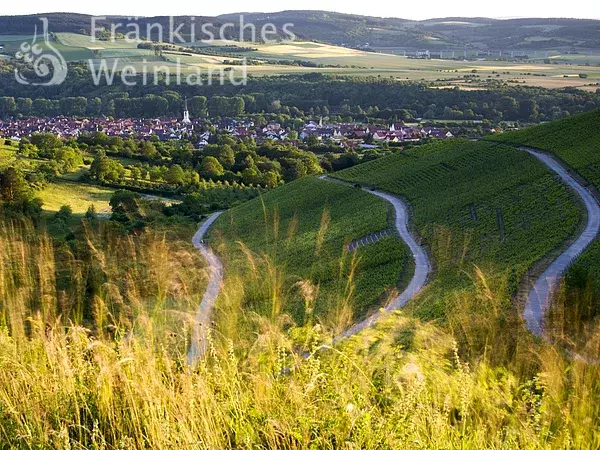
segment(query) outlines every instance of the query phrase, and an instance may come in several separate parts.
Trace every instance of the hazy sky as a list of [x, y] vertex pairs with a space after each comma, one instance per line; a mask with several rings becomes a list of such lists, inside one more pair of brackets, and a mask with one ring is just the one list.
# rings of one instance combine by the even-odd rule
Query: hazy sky
[[284, 10], [315, 9], [383, 17], [398, 17], [410, 19], [419, 19], [458, 16], [506, 18], [519, 17], [567, 17], [600, 19], [600, 0], [546, 0], [504, 0], [500, 2], [484, 0], [477, 1], [445, 0], [431, 0], [423, 2], [406, 2], [395, 0], [378, 0], [367, 2], [355, 0], [309, 0], [289, 2], [277, 0], [260, 0], [252, 2], [237, 0], [201, 2], [180, 1], [120, 0], [85, 1], [77, 0], [55, 0], [51, 1], [33, 0], [23, 2], [3, 0], [0, 9], [0, 15], [11, 15], [50, 12], [74, 12], [98, 15], [181, 15], [210, 16], [241, 11], [264, 12], [271, 12]]

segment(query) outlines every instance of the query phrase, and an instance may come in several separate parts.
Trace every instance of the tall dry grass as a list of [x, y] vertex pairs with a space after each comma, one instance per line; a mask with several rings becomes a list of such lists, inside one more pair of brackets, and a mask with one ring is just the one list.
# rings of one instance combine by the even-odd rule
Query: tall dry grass
[[[292, 217], [287, 224], [287, 229], [283, 230], [279, 213], [276, 207], [271, 210], [263, 204], [263, 220], [261, 226], [264, 242], [263, 251], [255, 251], [240, 240], [228, 241], [216, 231], [211, 234], [211, 244], [221, 256], [225, 263], [225, 284], [227, 288], [222, 292], [217, 307], [215, 322], [218, 334], [239, 342], [253, 338], [265, 318], [284, 328], [319, 323], [330, 337], [337, 335], [350, 326], [354, 318], [355, 280], [360, 261], [355, 253], [349, 253], [343, 245], [338, 254], [325, 246], [331, 220], [328, 209], [324, 208], [310, 254], [306, 254], [306, 266], [292, 269], [285, 263], [292, 250], [291, 245], [295, 239], [303, 239], [297, 235], [298, 217]], [[303, 271], [305, 278], [298, 275], [297, 270]], [[320, 272], [325, 270], [328, 274], [324, 277]]]
[[599, 300], [594, 291], [591, 276], [583, 290], [575, 289], [568, 289], [564, 283], [558, 291], [554, 302], [548, 313], [546, 323], [551, 339], [570, 351], [576, 353], [579, 357], [600, 362], [600, 318], [597, 314]]
[[[304, 323], [296, 324], [285, 315], [285, 302], [301, 300], [309, 312], [318, 286], [303, 279], [288, 290], [281, 287], [285, 269], [273, 264], [268, 255], [247, 254], [250, 272], [237, 274], [223, 287], [217, 332], [210, 338], [208, 356], [195, 367], [187, 366], [184, 352], [170, 342], [186, 324], [186, 307], [195, 301], [201, 278], [193, 254], [152, 234], [135, 238], [111, 236], [109, 230], [86, 230], [84, 247], [91, 257], [78, 259], [66, 249], [54, 247], [48, 238], [16, 225], [0, 229], [0, 290], [3, 325], [0, 329], [0, 444], [7, 448], [109, 449], [320, 448], [597, 448], [600, 444], [600, 377], [597, 366], [568, 358], [559, 346], [533, 345], [519, 353], [530, 360], [528, 370], [518, 370], [514, 360], [499, 365], [474, 349], [504, 345], [495, 315], [501, 308], [501, 299], [480, 272], [472, 298], [463, 298], [454, 325], [456, 336], [400, 313], [389, 314], [374, 328], [327, 350], [327, 326], [310, 314]], [[242, 306], [250, 292], [267, 307], [250, 313]], [[474, 343], [467, 361], [459, 350], [454, 337]], [[479, 327], [466, 323], [469, 307], [485, 301], [476, 314]], [[64, 284], [65, 271], [73, 271], [73, 284]], [[59, 314], [63, 305], [72, 305], [68, 317]], [[92, 321], [86, 323], [88, 302], [92, 304]], [[239, 332], [252, 321], [252, 333]], [[477, 342], [488, 339], [489, 345], [481, 348]]]
[[6, 326], [12, 337], [21, 341], [29, 337], [32, 321], [38, 321], [48, 327], [59, 325], [87, 327], [95, 336], [110, 338], [138, 333], [157, 340], [156, 344], [186, 350], [192, 318], [206, 284], [205, 262], [189, 242], [167, 240], [165, 233], [149, 232], [139, 236], [124, 235], [109, 224], [92, 226], [84, 222], [78, 240], [54, 245], [47, 233], [34, 230], [29, 222], [0, 222], [0, 325]]
[[[305, 359], [297, 355], [297, 347], [319, 342], [318, 327], [284, 333], [272, 324], [261, 330], [249, 355], [240, 359], [234, 350], [211, 347], [210, 355], [196, 369], [187, 368], [182, 361], [135, 338], [110, 340], [94, 338], [82, 327], [48, 329], [40, 322], [33, 322], [30, 338], [18, 344], [5, 330], [0, 331], [0, 434], [2, 442], [17, 448], [263, 448], [594, 448], [598, 446], [598, 374], [591, 367], [577, 362], [572, 364], [550, 349], [540, 357], [540, 371], [529, 380], [522, 380], [509, 371], [484, 364], [468, 365], [457, 356], [450, 337], [431, 326], [420, 325], [397, 313], [361, 339], [356, 339], [335, 350], [315, 352]], [[410, 346], [410, 351], [403, 351], [401, 345]]]

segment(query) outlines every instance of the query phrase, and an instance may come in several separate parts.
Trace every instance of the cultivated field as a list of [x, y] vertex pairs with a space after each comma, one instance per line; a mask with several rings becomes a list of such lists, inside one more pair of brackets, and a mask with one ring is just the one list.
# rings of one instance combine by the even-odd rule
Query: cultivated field
[[345, 180], [373, 185], [406, 198], [413, 209], [414, 227], [430, 249], [437, 272], [434, 280], [417, 301], [420, 313], [429, 318], [439, 317], [450, 303], [460, 309], [460, 293], [472, 286], [478, 270], [488, 275], [487, 281], [500, 296], [505, 306], [509, 306], [511, 296], [516, 294], [518, 283], [534, 263], [563, 244], [576, 230], [582, 214], [571, 193], [553, 177], [543, 165], [526, 153], [513, 148], [489, 143], [479, 143], [457, 140], [452, 142], [437, 143], [399, 153], [343, 171], [335, 175]]
[[596, 189], [600, 190], [600, 135], [597, 131], [600, 124], [600, 110], [595, 110], [587, 113], [514, 132], [492, 136], [488, 139], [512, 144], [525, 145], [551, 152], [575, 170], [585, 179], [594, 185]]
[[[600, 136], [597, 132], [600, 122], [600, 111], [596, 110], [591, 112], [549, 123], [501, 135], [493, 135], [490, 139], [516, 145], [524, 145], [550, 152], [576, 172], [582, 180], [582, 184], [587, 185], [594, 190], [598, 199], [600, 190]], [[570, 269], [566, 276], [567, 286], [576, 293], [575, 300], [577, 307], [571, 304], [571, 310], [579, 309], [574, 313], [583, 317], [572, 317], [566, 321], [574, 327], [581, 323], [582, 319], [590, 319], [600, 312], [600, 306], [591, 300], [600, 295], [600, 243], [598, 242], [586, 250], [579, 260]]]
[[90, 50], [124, 49], [137, 49], [138, 42], [130, 42], [124, 39], [112, 41], [111, 40], [103, 41], [96, 39], [94, 40], [89, 36], [73, 33], [56, 33], [56, 38], [58, 42], [66, 46], [86, 48]]
[[[253, 272], [246, 256], [240, 250], [240, 242], [247, 246], [257, 259], [264, 258], [281, 270], [280, 288], [284, 290], [292, 289], [295, 283], [306, 280], [317, 288], [309, 306], [300, 295], [293, 302], [282, 306], [282, 310], [291, 313], [298, 323], [304, 323], [314, 315], [331, 324], [347, 327], [345, 320], [363, 318], [368, 311], [382, 305], [387, 299], [386, 293], [400, 283], [403, 274], [412, 275], [404, 244], [397, 238], [386, 238], [376, 243], [359, 248], [355, 255], [346, 253], [345, 245], [352, 241], [389, 227], [390, 211], [386, 202], [358, 189], [307, 177], [269, 192], [262, 197], [243, 204], [223, 214], [216, 222], [209, 236], [219, 243], [218, 250], [225, 257], [224, 262], [231, 276], [233, 266], [244, 272]], [[246, 292], [247, 308], [263, 312], [271, 308], [269, 297], [260, 297], [260, 283]]]
[[[50, 43], [67, 61], [74, 61], [85, 60], [95, 57], [92, 51], [84, 47], [68, 45], [59, 41]], [[22, 43], [26, 43], [31, 44], [34, 40], [34, 36], [18, 36], [0, 35], [0, 43], [3, 47], [0, 52], [7, 54], [13, 54], [19, 51]], [[35, 39], [35, 43], [40, 45], [45, 53], [51, 51], [40, 35]]]
[[[512, 61], [465, 61], [445, 59], [411, 59], [394, 53], [387, 48], [385, 53], [368, 52], [325, 44], [301, 41], [288, 43], [268, 44], [217, 40], [209, 44], [198, 42], [194, 46], [218, 52], [221, 46], [252, 47], [255, 51], [232, 52], [232, 56], [224, 55], [199, 55], [186, 53], [184, 49], [164, 52], [164, 59], [155, 56], [152, 50], [138, 49], [137, 44], [119, 40], [115, 42], [98, 41], [92, 42], [91, 37], [72, 33], [57, 33], [54, 45], [63, 55], [67, 61], [81, 61], [107, 59], [110, 68], [115, 60], [119, 68], [132, 64], [139, 72], [145, 67], [149, 72], [160, 66], [173, 67], [177, 60], [181, 61], [183, 73], [190, 73], [198, 68], [232, 68], [225, 60], [238, 61], [241, 57], [264, 60], [263, 64], [248, 66], [248, 73], [257, 76], [305, 73], [313, 72], [357, 76], [382, 76], [417, 81], [437, 82], [441, 86], [458, 86], [464, 89], [479, 89], [485, 87], [488, 81], [503, 81], [550, 88], [577, 87], [593, 91], [600, 86], [600, 57], [581, 55], [553, 55], [548, 59], [556, 64], [545, 64], [545, 57], [540, 56], [523, 63]], [[3, 53], [14, 54], [24, 40], [30, 42], [32, 38], [25, 36], [0, 36], [0, 44], [4, 45]], [[276, 62], [297, 60], [326, 67], [311, 67], [283, 65]], [[464, 78], [476, 74], [478, 78]], [[585, 74], [587, 78], [580, 78], [579, 74]]]

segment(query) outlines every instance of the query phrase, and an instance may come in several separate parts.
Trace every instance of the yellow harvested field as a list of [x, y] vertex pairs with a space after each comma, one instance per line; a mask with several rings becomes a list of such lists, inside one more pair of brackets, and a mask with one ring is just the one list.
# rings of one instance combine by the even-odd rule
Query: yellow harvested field
[[36, 196], [43, 200], [44, 204], [43, 208], [47, 211], [54, 212], [58, 211], [62, 205], [66, 205], [70, 206], [75, 214], [84, 214], [92, 204], [98, 213], [103, 214], [107, 214], [111, 212], [109, 202], [114, 190], [97, 186], [74, 183], [60, 182], [62, 183], [50, 183]]
[[[588, 90], [595, 90], [600, 79], [600, 69], [594, 64], [586, 65], [567, 64], [561, 59], [557, 59], [558, 64], [545, 64], [543, 59], [531, 59], [521, 64], [514, 61], [477, 60], [473, 61], [442, 59], [415, 59], [397, 54], [366, 51], [319, 43], [298, 41], [269, 44], [220, 40], [209, 42], [197, 42], [195, 46], [206, 49], [208, 54], [213, 50], [217, 55], [188, 53], [185, 48], [164, 52], [165, 61], [155, 56], [151, 50], [136, 49], [136, 44], [123, 40], [115, 42], [92, 41], [90, 37], [71, 33], [57, 33], [57, 38], [64, 49], [71, 49], [70, 60], [78, 60], [90, 58], [91, 49], [97, 52], [91, 57], [98, 63], [98, 58], [107, 58], [109, 67], [116, 59], [118, 70], [131, 65], [139, 72], [145, 69], [148, 73], [167, 68], [174, 74], [179, 60], [183, 75], [204, 71], [232, 70], [241, 75], [240, 60], [244, 58], [255, 61], [247, 67], [247, 73], [256, 76], [315, 73], [334, 74], [348, 76], [380, 76], [403, 80], [437, 82], [443, 85], [457, 86], [463, 89], [480, 89], [489, 85], [487, 80], [550, 88], [575, 87]], [[308, 67], [291, 63], [297, 60], [311, 63], [322, 67]], [[229, 47], [232, 55], [223, 54], [221, 47]], [[567, 55], [577, 59], [589, 58], [585, 55]], [[456, 25], [474, 26], [465, 22]], [[588, 78], [580, 78], [579, 74], [585, 74]], [[230, 48], [239, 47], [239, 52]], [[232, 60], [233, 66], [226, 63]]]
[[103, 41], [96, 39], [92, 39], [92, 37], [73, 33], [56, 33], [56, 37], [59, 43], [68, 46], [86, 48], [90, 50], [119, 49], [137, 49], [138, 42], [128, 41], [124, 39], [121, 39], [113, 41]]

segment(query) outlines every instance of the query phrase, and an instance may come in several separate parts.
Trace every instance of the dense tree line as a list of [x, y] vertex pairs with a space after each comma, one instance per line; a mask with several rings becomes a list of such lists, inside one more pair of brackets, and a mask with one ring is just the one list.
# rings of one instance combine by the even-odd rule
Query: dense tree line
[[42, 212], [42, 201], [34, 196], [37, 185], [34, 180], [28, 180], [21, 170], [12, 167], [9, 167], [0, 172], [0, 214], [5, 218], [19, 218], [24, 216], [29, 217], [36, 221], [40, 219]]
[[303, 150], [284, 144], [265, 143], [259, 147], [251, 138], [241, 141], [224, 134], [216, 136], [213, 142], [201, 150], [195, 150], [192, 144], [186, 142], [124, 139], [107, 136], [103, 133], [98, 133], [93, 136], [83, 136], [78, 139], [77, 145], [95, 155], [89, 174], [98, 181], [112, 183], [125, 181], [125, 169], [119, 161], [109, 156], [113, 155], [137, 159], [136, 163], [128, 167], [132, 181], [149, 182], [190, 189], [198, 188], [202, 181], [224, 182], [246, 186], [261, 186], [267, 188], [273, 188], [284, 182], [292, 181], [304, 176], [321, 172], [320, 162], [313, 152]]
[[[63, 115], [68, 116], [97, 116], [104, 115], [122, 118], [127, 117], [160, 117], [177, 115], [181, 114], [183, 99], [178, 93], [166, 91], [161, 95], [148, 94], [143, 97], [130, 98], [127, 93], [121, 94], [108, 95], [103, 98], [66, 97], [56, 100], [41, 98], [34, 99], [21, 97], [16, 98], [7, 96], [0, 97], [0, 117], [43, 117]], [[194, 96], [188, 99], [188, 106], [190, 113], [193, 117], [205, 117], [209, 111], [213, 116], [236, 117], [246, 112], [244, 98], [240, 96], [227, 97], [219, 96], [212, 97], [209, 101], [205, 96]]]
[[180, 114], [183, 100], [187, 96], [192, 117], [235, 117], [245, 113], [251, 114], [268, 113], [298, 117], [334, 114], [354, 118], [411, 119], [417, 117], [428, 119], [506, 120], [536, 122], [555, 119], [600, 107], [600, 93], [571, 88], [553, 90], [536, 87], [498, 85], [486, 90], [432, 89], [423, 84], [376, 77], [353, 78], [315, 74], [250, 78], [246, 86], [222, 85], [217, 84], [200, 86], [149, 85], [125, 86], [118, 84], [111, 86], [94, 86], [88, 68], [81, 66], [72, 66], [68, 78], [61, 87], [23, 86], [17, 83], [9, 63], [0, 63], [0, 117], [34, 115], [39, 116], [59, 114], [70, 115], [103, 115], [126, 117], [155, 117]]
[[[189, 141], [134, 140], [108, 136], [101, 132], [91, 135], [83, 135], [78, 138], [65, 140], [48, 133], [37, 133], [20, 141], [18, 152], [23, 156], [43, 159], [36, 173], [48, 179], [72, 170], [86, 162], [90, 163], [89, 178], [104, 184], [138, 187], [151, 186], [160, 190], [174, 190], [188, 193], [207, 189], [206, 182], [221, 183], [226, 186], [239, 186], [242, 190], [254, 186], [273, 188], [283, 183], [323, 171], [320, 162], [313, 152], [302, 150], [284, 143], [277, 144], [269, 142], [259, 146], [251, 139], [240, 141], [226, 134], [215, 135], [212, 143], [197, 151]], [[124, 166], [123, 157], [133, 161]]]

